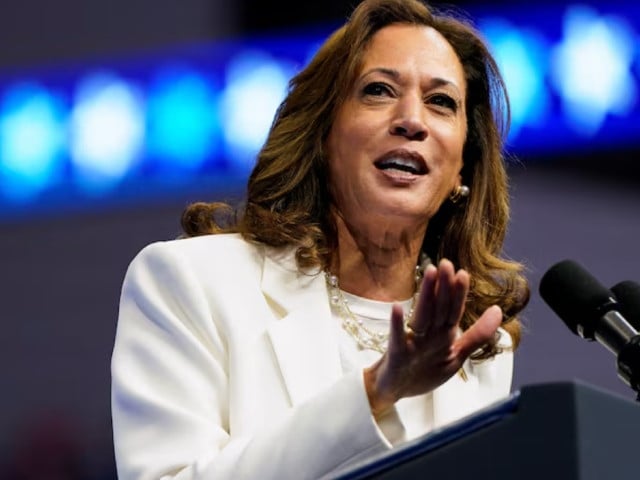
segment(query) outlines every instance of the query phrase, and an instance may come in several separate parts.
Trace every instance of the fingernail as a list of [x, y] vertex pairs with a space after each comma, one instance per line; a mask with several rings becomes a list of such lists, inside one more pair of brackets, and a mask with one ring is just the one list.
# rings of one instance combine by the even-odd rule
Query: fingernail
[[452, 264], [452, 262], [446, 258], [442, 258], [440, 261], [439, 265], [441, 266], [448, 263], [448, 264]]

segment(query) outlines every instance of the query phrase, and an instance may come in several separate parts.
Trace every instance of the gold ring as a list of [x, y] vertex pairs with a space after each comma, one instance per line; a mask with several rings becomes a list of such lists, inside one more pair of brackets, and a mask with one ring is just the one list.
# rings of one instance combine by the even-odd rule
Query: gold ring
[[426, 335], [426, 331], [418, 331], [414, 329], [411, 325], [412, 324], [407, 324], [407, 329], [416, 337], [423, 337]]

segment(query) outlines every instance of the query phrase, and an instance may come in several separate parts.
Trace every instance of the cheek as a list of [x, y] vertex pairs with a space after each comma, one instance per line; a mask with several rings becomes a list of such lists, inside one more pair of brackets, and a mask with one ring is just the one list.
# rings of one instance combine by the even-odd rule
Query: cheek
[[327, 157], [328, 183], [329, 192], [334, 200], [339, 203], [344, 189], [344, 171], [350, 167], [347, 164], [349, 156], [344, 151], [344, 146], [335, 139], [341, 138], [342, 133], [333, 129], [326, 142], [325, 149]]
[[441, 138], [440, 148], [441, 148], [440, 162], [439, 166], [440, 170], [440, 190], [445, 197], [454, 189], [457, 184], [460, 177], [460, 173], [463, 167], [463, 155], [464, 137], [458, 132], [452, 132], [450, 131], [448, 135]]
[[325, 144], [328, 161], [330, 168], [333, 168], [342, 156], [343, 158], [344, 139], [349, 129], [343, 120], [343, 116], [340, 112], [336, 118], [331, 128]]
[[442, 147], [446, 150], [447, 154], [448, 162], [459, 170], [462, 168], [462, 163], [464, 146], [466, 139], [466, 129], [451, 129], [441, 137], [443, 140]]
[[366, 140], [372, 136], [362, 125], [354, 122], [346, 122], [342, 121], [335, 124], [331, 131], [326, 143], [326, 151], [329, 170], [334, 175], [346, 174], [346, 172], [356, 170], [366, 148]]
[[333, 142], [330, 138], [327, 143], [326, 151], [327, 157], [327, 165], [329, 177], [329, 187], [332, 192], [335, 192], [336, 182], [340, 180], [341, 172], [344, 172], [344, 169], [349, 167], [345, 163], [345, 157], [347, 158], [342, 150], [342, 146], [334, 141]]

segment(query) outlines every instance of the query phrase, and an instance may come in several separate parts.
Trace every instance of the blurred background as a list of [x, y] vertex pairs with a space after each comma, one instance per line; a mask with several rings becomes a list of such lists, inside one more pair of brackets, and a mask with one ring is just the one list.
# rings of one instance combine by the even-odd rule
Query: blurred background
[[[119, 291], [128, 263], [145, 244], [179, 236], [179, 216], [189, 201], [240, 200], [248, 173], [291, 76], [305, 64], [325, 36], [346, 18], [357, 0], [312, 2], [237, 0], [63, 0], [56, 2], [26, 0], [0, 3], [0, 289], [2, 329], [0, 341], [0, 478], [25, 479], [60, 478], [115, 479], [110, 417], [110, 356], [115, 332]], [[640, 280], [640, 258], [636, 250], [640, 233], [640, 102], [640, 14], [635, 1], [537, 2], [523, 7], [515, 2], [450, 2], [433, 4], [468, 13], [489, 42], [505, 76], [512, 103], [512, 127], [508, 144], [513, 217], [504, 253], [526, 265], [533, 296], [524, 316], [525, 334], [516, 355], [514, 390], [526, 384], [575, 379], [631, 400], [635, 395], [617, 376], [614, 356], [600, 345], [575, 337], [542, 301], [537, 292], [540, 277], [555, 262], [569, 258], [580, 262], [607, 287], [623, 280]]]

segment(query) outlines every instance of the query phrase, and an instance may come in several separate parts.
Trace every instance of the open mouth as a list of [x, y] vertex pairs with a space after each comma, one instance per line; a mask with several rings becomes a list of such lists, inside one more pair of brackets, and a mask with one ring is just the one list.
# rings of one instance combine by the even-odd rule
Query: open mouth
[[387, 153], [374, 162], [375, 167], [381, 170], [392, 170], [417, 175], [425, 175], [428, 171], [424, 158], [417, 153], [404, 150], [395, 150]]

